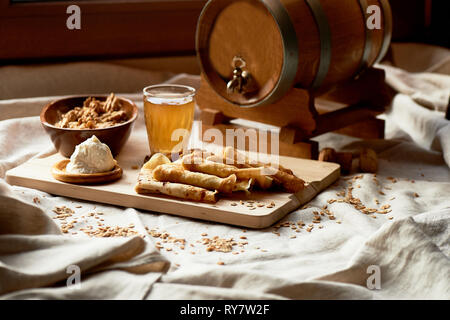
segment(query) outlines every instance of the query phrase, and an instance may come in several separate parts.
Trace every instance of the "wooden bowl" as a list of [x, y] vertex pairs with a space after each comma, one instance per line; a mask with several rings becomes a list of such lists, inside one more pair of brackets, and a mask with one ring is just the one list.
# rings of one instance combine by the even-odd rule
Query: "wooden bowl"
[[113, 181], [119, 179], [122, 175], [123, 171], [120, 166], [116, 163], [115, 167], [111, 171], [98, 173], [88, 174], [84, 174], [70, 173], [66, 172], [66, 167], [70, 160], [66, 159], [58, 162], [52, 167], [52, 176], [57, 180], [69, 183], [80, 184], [90, 184], [103, 183]]
[[[111, 127], [96, 129], [81, 129], [59, 128], [54, 125], [58, 120], [58, 110], [64, 113], [77, 106], [82, 106], [84, 102], [89, 96], [73, 96], [54, 101], [46, 105], [42, 110], [40, 115], [40, 119], [43, 126], [59, 153], [66, 157], [70, 157], [74, 151], [76, 146], [94, 135], [103, 143], [108, 145], [114, 157], [118, 154], [129, 137], [133, 124], [137, 117], [138, 110], [135, 104], [130, 100], [123, 98], [117, 97], [122, 104], [123, 110], [127, 113], [129, 120], [123, 123]], [[93, 96], [97, 99], [103, 101], [108, 97], [106, 96]]]

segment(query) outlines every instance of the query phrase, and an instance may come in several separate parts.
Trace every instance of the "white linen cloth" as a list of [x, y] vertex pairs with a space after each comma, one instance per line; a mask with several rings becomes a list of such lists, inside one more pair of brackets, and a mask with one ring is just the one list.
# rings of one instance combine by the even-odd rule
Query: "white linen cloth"
[[[55, 196], [31, 189], [7, 186], [5, 182], [0, 182], [0, 293], [4, 299], [38, 298], [175, 299], [450, 299], [450, 231], [450, 171], [440, 150], [445, 150], [448, 163], [448, 121], [443, 120], [443, 113], [423, 108], [406, 95], [399, 95], [386, 115], [388, 139], [366, 141], [330, 133], [317, 138], [322, 147], [331, 146], [340, 150], [357, 152], [361, 147], [371, 147], [378, 153], [379, 169], [375, 182], [373, 174], [365, 174], [354, 182], [353, 194], [369, 207], [376, 207], [375, 198], [382, 204], [390, 204], [392, 211], [386, 215], [377, 214], [375, 219], [358, 211], [346, 203], [327, 203], [349, 185], [345, 177], [313, 199], [308, 207], [291, 212], [283, 221], [312, 223], [313, 213], [326, 205], [336, 215], [336, 221], [323, 219], [323, 229], [316, 227], [310, 233], [303, 229], [298, 233], [290, 228], [279, 228], [280, 236], [272, 232], [273, 228], [243, 232], [241, 228], [132, 209], [111, 206]], [[41, 108], [51, 97], [0, 101], [0, 112], [4, 120], [0, 122], [0, 178], [4, 178], [6, 171], [33, 157], [43, 156], [55, 151], [41, 126], [37, 116]], [[58, 205], [65, 205], [74, 209], [76, 218], [94, 209], [103, 212], [106, 225], [114, 226], [135, 225], [135, 230], [146, 237], [94, 239], [82, 233], [61, 235], [55, 225], [52, 209]], [[209, 252], [199, 242], [205, 232], [210, 237], [233, 238], [239, 241], [244, 235], [248, 244], [236, 250], [240, 254]], [[186, 239], [186, 250], [168, 244], [158, 253], [153, 244], [161, 239], [148, 236], [144, 227], [166, 231], [173, 236]], [[66, 267], [71, 264], [82, 265], [81, 289], [75, 290], [66, 286]], [[369, 289], [367, 283], [371, 273], [370, 265], [380, 269], [381, 289]], [[145, 135], [140, 94], [127, 96], [137, 101], [141, 113], [132, 135]], [[198, 84], [198, 77], [182, 75], [172, 81]], [[425, 127], [416, 136], [417, 125]], [[427, 112], [432, 112], [429, 122], [425, 120]], [[166, 272], [166, 261], [170, 262], [170, 269]], [[32, 203], [37, 196], [41, 203]], [[75, 226], [74, 232], [83, 226]], [[114, 257], [121, 257], [120, 263]], [[410, 113], [410, 108], [418, 108]]]

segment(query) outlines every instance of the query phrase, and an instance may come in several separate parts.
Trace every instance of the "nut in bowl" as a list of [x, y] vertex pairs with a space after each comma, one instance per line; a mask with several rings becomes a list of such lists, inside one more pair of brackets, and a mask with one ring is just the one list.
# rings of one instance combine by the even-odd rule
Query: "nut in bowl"
[[95, 135], [99, 140], [108, 145], [111, 151], [114, 156], [118, 155], [130, 135], [133, 124], [137, 117], [138, 110], [135, 104], [130, 100], [110, 94], [109, 96], [77, 96], [60, 99], [52, 102], [46, 105], [41, 112], [40, 116], [41, 122], [44, 128], [49, 135], [58, 152], [66, 157], [70, 157], [74, 151], [76, 146]]

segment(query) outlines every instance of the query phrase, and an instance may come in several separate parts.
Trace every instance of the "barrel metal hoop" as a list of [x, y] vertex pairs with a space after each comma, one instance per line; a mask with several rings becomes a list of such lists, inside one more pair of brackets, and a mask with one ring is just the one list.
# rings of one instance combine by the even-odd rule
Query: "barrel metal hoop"
[[383, 13], [384, 27], [384, 37], [381, 49], [377, 58], [374, 63], [378, 63], [383, 59], [387, 52], [389, 48], [392, 36], [392, 15], [391, 8], [389, 4], [388, 0], [379, 0], [380, 2]]
[[[288, 12], [279, 0], [258, 0], [265, 6], [276, 22], [281, 35], [283, 50], [283, 64], [280, 76], [273, 90], [263, 99], [254, 103], [243, 105], [234, 102], [227, 99], [221, 95], [218, 95], [225, 101], [241, 107], [251, 107], [267, 105], [275, 102], [281, 98], [293, 87], [298, 68], [299, 50], [297, 36], [294, 26]], [[202, 48], [201, 41], [201, 26], [206, 16], [207, 9], [214, 4], [214, 0], [209, 0], [204, 7], [197, 22], [196, 39], [196, 48], [198, 60], [203, 72], [205, 72], [203, 63], [200, 54]], [[205, 77], [208, 82], [212, 86], [207, 76]]]
[[367, 11], [368, 5], [367, 0], [359, 0], [360, 7], [362, 12], [364, 29], [365, 31], [365, 41], [364, 48], [360, 63], [355, 74], [356, 78], [369, 64], [370, 52], [371, 54], [372, 48], [372, 30], [371, 30], [366, 26], [367, 16]]
[[277, 23], [281, 36], [283, 48], [283, 64], [280, 76], [273, 90], [264, 99], [253, 104], [243, 105], [240, 107], [250, 107], [267, 105], [275, 102], [281, 98], [293, 87], [298, 68], [298, 64], [299, 52], [297, 36], [295, 29], [288, 12], [287, 11], [280, 1], [268, 0], [259, 0], [263, 3]]
[[328, 73], [331, 62], [331, 32], [327, 17], [325, 13], [319, 0], [305, 0], [313, 14], [315, 20], [318, 27], [320, 40], [320, 45], [321, 49], [319, 66], [317, 72], [317, 73], [312, 85], [312, 88], [317, 88], [321, 86], [326, 77]]

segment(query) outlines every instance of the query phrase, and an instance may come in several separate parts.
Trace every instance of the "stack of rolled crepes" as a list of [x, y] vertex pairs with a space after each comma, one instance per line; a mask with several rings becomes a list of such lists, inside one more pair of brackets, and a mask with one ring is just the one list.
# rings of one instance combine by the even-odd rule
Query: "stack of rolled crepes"
[[159, 153], [153, 155], [143, 166], [140, 172], [135, 190], [140, 194], [164, 194], [179, 198], [202, 202], [214, 203], [218, 201], [219, 194], [230, 194], [234, 192], [249, 192], [254, 189], [283, 191], [293, 193], [300, 191], [305, 187], [305, 181], [295, 176], [291, 170], [280, 166], [276, 167], [261, 163], [250, 161], [247, 157], [231, 147], [226, 147], [220, 156], [201, 150], [193, 150], [174, 162], [164, 155]]

